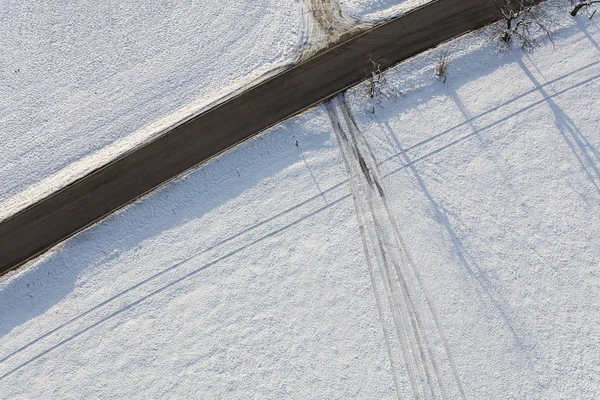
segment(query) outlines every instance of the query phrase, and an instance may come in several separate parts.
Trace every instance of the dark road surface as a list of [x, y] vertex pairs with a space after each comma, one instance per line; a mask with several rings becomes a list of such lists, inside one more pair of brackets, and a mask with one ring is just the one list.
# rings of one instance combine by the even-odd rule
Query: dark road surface
[[372, 66], [371, 60], [381, 60], [381, 69], [386, 68], [459, 35], [481, 27], [500, 18], [493, 0], [438, 0], [401, 17], [377, 26], [305, 61], [184, 123], [171, 129], [153, 141], [139, 147], [0, 223], [0, 275], [11, 270], [187, 170], [222, 152], [232, 146], [332, 96], [369, 77]]

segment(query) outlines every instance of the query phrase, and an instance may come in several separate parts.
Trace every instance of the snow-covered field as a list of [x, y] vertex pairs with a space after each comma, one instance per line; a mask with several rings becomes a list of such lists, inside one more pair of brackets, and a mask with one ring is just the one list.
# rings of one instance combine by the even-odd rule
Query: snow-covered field
[[[2, 48], [0, 55], [0, 119], [3, 127], [0, 134], [0, 220], [5, 218], [157, 135], [179, 121], [289, 66], [298, 60], [327, 45], [328, 39], [313, 14], [333, 18], [337, 4], [328, 0], [219, 0], [151, 3], [139, 0], [123, 2], [107, 1], [89, 2], [4, 2], [0, 14], [0, 33]], [[403, 0], [387, 0], [384, 5], [363, 1], [347, 4], [355, 17], [373, 20], [390, 17], [393, 3], [408, 4]], [[320, 23], [333, 24], [340, 33], [349, 27], [333, 19]]]
[[[0, 399], [77, 398], [409, 398], [421, 390], [423, 397], [529, 399], [595, 399], [600, 391], [600, 140], [600, 26], [583, 15], [573, 20], [562, 7], [554, 11], [554, 44], [544, 38], [532, 54], [514, 50], [498, 54], [491, 28], [461, 38], [407, 62], [386, 74], [387, 82], [381, 89], [389, 98], [367, 99], [368, 84], [360, 85], [330, 103], [308, 111], [227, 152], [73, 238], [0, 282]], [[450, 62], [445, 84], [433, 75], [442, 56]]]
[[292, 63], [299, 57], [306, 38], [304, 9], [298, 2], [285, 0], [154, 2], [132, 0], [128, 1], [67, 2], [3, 2], [0, 20], [1, 49], [0, 56], [0, 119], [3, 128], [0, 133], [0, 219], [114, 158], [151, 137], [170, 125], [246, 85], [261, 79]]

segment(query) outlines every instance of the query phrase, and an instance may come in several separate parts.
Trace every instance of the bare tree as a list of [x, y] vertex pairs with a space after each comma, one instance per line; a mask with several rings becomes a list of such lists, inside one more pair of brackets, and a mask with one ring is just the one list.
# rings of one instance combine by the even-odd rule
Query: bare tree
[[385, 76], [382, 72], [380, 64], [371, 59], [370, 61], [373, 65], [373, 69], [371, 72], [369, 90], [369, 97], [373, 99], [379, 97], [382, 93], [382, 86], [387, 85], [387, 80]]
[[[595, 4], [600, 4], [600, 0], [579, 0], [577, 4], [576, 3], [571, 13], [572, 16], [576, 16], [581, 9], [589, 7]], [[594, 11], [590, 17], [590, 20], [595, 15], [596, 11], [595, 9]]]
[[540, 32], [546, 35], [552, 42], [550, 30], [546, 27], [542, 14], [535, 7], [533, 0], [497, 0], [498, 5], [502, 16], [503, 28], [500, 34], [500, 38], [505, 45], [510, 46], [513, 42], [517, 42], [522, 50], [532, 50], [535, 46], [535, 35]]
[[374, 68], [370, 72], [368, 91], [367, 96], [373, 101], [370, 102], [371, 112], [375, 114], [375, 107], [380, 104], [382, 98], [389, 99], [394, 98], [398, 98], [399, 96], [398, 92], [391, 87], [383, 71], [382, 71], [380, 62], [377, 62], [370, 58], [370, 61]]

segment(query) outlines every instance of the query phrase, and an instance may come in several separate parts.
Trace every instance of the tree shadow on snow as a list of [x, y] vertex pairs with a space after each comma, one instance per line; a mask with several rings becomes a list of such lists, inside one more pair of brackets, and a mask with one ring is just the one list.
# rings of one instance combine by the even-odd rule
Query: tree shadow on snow
[[555, 102], [551, 96], [535, 77], [532, 72], [520, 58], [517, 62], [523, 71], [535, 86], [550, 108], [555, 118], [554, 122], [557, 129], [578, 162], [589, 181], [600, 195], [600, 153], [581, 131], [565, 111]]
[[470, 256], [465, 245], [448, 217], [449, 213], [441, 203], [437, 201], [429, 190], [425, 181], [414, 162], [406, 152], [398, 137], [388, 122], [382, 122], [388, 132], [387, 136], [394, 141], [393, 146], [399, 150], [397, 158], [408, 169], [431, 206], [436, 221], [446, 232], [450, 240], [452, 252], [468, 275], [480, 290], [475, 291], [483, 303], [492, 306], [500, 315], [511, 334], [515, 344], [522, 354], [526, 355], [529, 360], [533, 359], [535, 348], [531, 335], [525, 325], [519, 322], [519, 318], [501, 292], [501, 282], [492, 279], [488, 273], [480, 266], [474, 258]]

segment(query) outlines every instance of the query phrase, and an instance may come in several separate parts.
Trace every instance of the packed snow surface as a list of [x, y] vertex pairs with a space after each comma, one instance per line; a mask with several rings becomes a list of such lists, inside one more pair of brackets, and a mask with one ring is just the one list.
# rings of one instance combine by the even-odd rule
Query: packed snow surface
[[375, 22], [399, 15], [430, 2], [432, 0], [338, 0], [343, 9], [347, 11], [349, 15], [360, 21], [369, 22]]
[[[22, 269], [2, 278], [0, 285], [0, 399], [95, 398], [412, 398], [418, 391], [425, 399], [447, 394], [448, 398], [559, 399], [595, 399], [600, 389], [600, 141], [600, 27], [584, 15], [573, 20], [559, 2], [554, 2], [553, 43], [542, 37], [533, 54], [514, 50], [498, 52], [493, 28], [470, 34], [411, 60], [388, 72], [376, 99], [367, 99], [368, 84], [363, 84], [236, 147], [73, 238]], [[441, 58], [450, 62], [446, 80], [434, 77]]]

